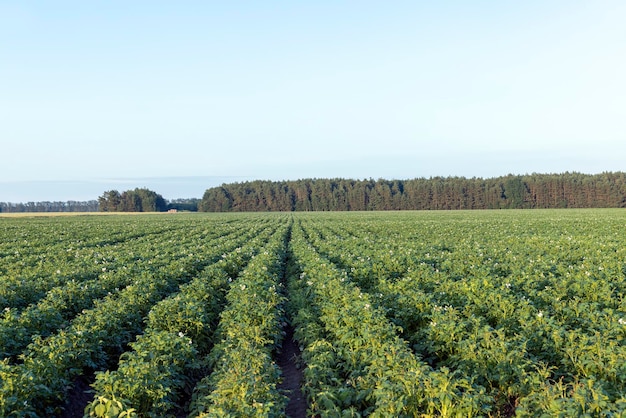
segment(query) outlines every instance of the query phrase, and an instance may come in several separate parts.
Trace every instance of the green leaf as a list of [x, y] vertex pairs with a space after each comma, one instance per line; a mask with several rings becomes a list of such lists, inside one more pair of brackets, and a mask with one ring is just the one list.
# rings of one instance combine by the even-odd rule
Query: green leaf
[[106, 409], [105, 405], [101, 404], [98, 404], [94, 409], [96, 416], [101, 417], [105, 416], [106, 410]]

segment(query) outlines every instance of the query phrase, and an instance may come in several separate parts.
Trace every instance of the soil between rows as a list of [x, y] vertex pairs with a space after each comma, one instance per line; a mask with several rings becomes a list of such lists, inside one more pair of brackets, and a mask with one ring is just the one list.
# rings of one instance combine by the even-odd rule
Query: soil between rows
[[73, 386], [66, 396], [66, 402], [63, 411], [59, 416], [59, 418], [83, 418], [85, 407], [95, 398], [90, 384], [95, 380], [94, 374], [91, 374], [87, 376], [80, 376], [75, 379]]
[[301, 387], [303, 376], [303, 372], [299, 365], [301, 353], [297, 344], [293, 338], [293, 327], [289, 324], [285, 328], [286, 333], [280, 351], [277, 355], [276, 362], [282, 372], [282, 381], [279, 387], [290, 398], [286, 408], [286, 416], [290, 418], [305, 418], [307, 410], [306, 398], [302, 392]]

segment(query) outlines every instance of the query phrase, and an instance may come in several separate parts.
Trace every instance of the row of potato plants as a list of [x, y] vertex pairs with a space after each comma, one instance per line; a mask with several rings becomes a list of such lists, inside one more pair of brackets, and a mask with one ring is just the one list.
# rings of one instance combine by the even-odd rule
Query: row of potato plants
[[[228, 235], [206, 241], [201, 239], [195, 247], [193, 256], [175, 261], [155, 271], [145, 271], [133, 276], [133, 282], [121, 291], [94, 302], [94, 307], [84, 311], [70, 322], [68, 326], [47, 338], [36, 337], [19, 359], [21, 363], [10, 365], [7, 359], [0, 362], [0, 416], [26, 416], [33, 417], [57, 415], [66, 392], [71, 388], [75, 377], [94, 371], [106, 369], [113, 365], [128, 343], [142, 331], [143, 318], [154, 304], [166, 297], [208, 265], [217, 261], [222, 255], [233, 251], [251, 237], [261, 232], [266, 227], [247, 224], [238, 226], [239, 230], [248, 227], [245, 233], [234, 238]], [[231, 227], [227, 225], [213, 224], [215, 231], [224, 228], [223, 232], [227, 233]], [[181, 239], [187, 231], [180, 229]]]
[[224, 305], [224, 296], [228, 283], [237, 276], [247, 263], [263, 246], [273, 231], [266, 230], [232, 252], [223, 256], [218, 262], [207, 267], [197, 278], [181, 287], [179, 292], [156, 304], [147, 315], [145, 332], [129, 345], [133, 349], [122, 354], [116, 370], [96, 373], [94, 400], [86, 408], [85, 415], [98, 417], [139, 416], [162, 416], [180, 409], [181, 396], [189, 393], [194, 381], [194, 376], [202, 371], [202, 363], [199, 358], [207, 355], [211, 347], [218, 316]]
[[[470, 378], [493, 398], [494, 407], [502, 413], [515, 408], [518, 415], [561, 410], [566, 414], [607, 414], [624, 413], [626, 368], [624, 302], [623, 239], [617, 232], [622, 222], [604, 218], [549, 220], [526, 220], [510, 226], [498, 218], [485, 222], [484, 216], [471, 223], [471, 217], [460, 222], [430, 225], [387, 222], [385, 230], [374, 233], [378, 223], [309, 222], [310, 240], [357, 283], [364, 285], [391, 319], [402, 328], [413, 349], [435, 367], [447, 367]], [[397, 259], [403, 260], [399, 270]], [[581, 212], [582, 217], [594, 215]]]
[[302, 345], [305, 368], [305, 387], [310, 407], [309, 413], [318, 416], [369, 416], [376, 417], [399, 416], [474, 416], [484, 411], [484, 404], [487, 399], [482, 392], [475, 390], [470, 381], [446, 369], [434, 370], [413, 354], [407, 343], [398, 335], [399, 329], [388, 320], [383, 310], [377, 307], [372, 297], [351, 282], [347, 274], [337, 268], [327, 259], [323, 257], [308, 243], [306, 234], [299, 225], [294, 227], [291, 244], [297, 267], [290, 284], [290, 298], [296, 338]]
[[217, 343], [206, 358], [212, 372], [201, 380], [194, 389], [189, 416], [198, 417], [234, 416], [249, 417], [283, 417], [287, 398], [278, 389], [280, 370], [272, 358], [283, 338], [284, 318], [284, 286], [282, 281], [285, 269], [286, 247], [291, 227], [289, 222], [285, 221], [279, 230], [270, 240], [264, 249], [254, 257], [239, 277], [231, 283], [226, 297], [227, 305], [221, 313], [216, 338]]
[[[147, 231], [146, 218], [142, 219], [137, 217], [120, 217], [107, 219], [105, 223], [96, 217], [82, 216], [84, 217], [56, 218], [47, 217], [37, 218], [0, 218], [0, 235], [4, 238], [0, 245], [0, 257], [12, 261], [19, 259], [25, 265], [30, 265], [29, 261], [36, 261], [51, 250], [70, 247], [76, 248], [93, 247], [99, 247], [123, 242], [131, 239], [145, 236]], [[156, 234], [177, 228], [174, 224], [160, 223], [156, 226], [153, 222], [148, 228], [149, 233]]]
[[[39, 236], [17, 243], [13, 257], [3, 257], [0, 274], [0, 306], [18, 311], [44, 297], [46, 293], [70, 280], [81, 282], [98, 278], [103, 269], [114, 269], [120, 256], [127, 253], [132, 254], [134, 249], [139, 248], [149, 249], [148, 244], [176, 237], [176, 231], [160, 228], [145, 223], [134, 231], [119, 232], [114, 223], [101, 233], [108, 238], [101, 238], [96, 241], [83, 241], [68, 243], [61, 238], [62, 231], [47, 230]], [[49, 244], [48, 234], [59, 241]], [[83, 221], [75, 224], [81, 225], [85, 222], [88, 226], [92, 223]], [[27, 224], [19, 223], [30, 229], [35, 228]], [[117, 227], [128, 227], [127, 223]], [[59, 224], [51, 224], [61, 228]], [[101, 227], [95, 230], [101, 231]]]
[[83, 310], [91, 308], [95, 300], [119, 291], [132, 282], [134, 275], [153, 270], [157, 270], [169, 264], [173, 261], [188, 258], [194, 244], [206, 239], [211, 239], [211, 236], [196, 232], [183, 236], [175, 247], [170, 245], [169, 240], [177, 235], [169, 234], [160, 235], [160, 241], [155, 243], [154, 239], [137, 241], [132, 248], [132, 253], [127, 252], [128, 248], [107, 248], [107, 254], [99, 253], [96, 260], [100, 270], [95, 279], [79, 281], [72, 279], [48, 291], [45, 297], [38, 302], [30, 305], [22, 310], [6, 307], [0, 320], [0, 358], [14, 357], [26, 347], [33, 335], [48, 336], [56, 329], [66, 326], [69, 321]]

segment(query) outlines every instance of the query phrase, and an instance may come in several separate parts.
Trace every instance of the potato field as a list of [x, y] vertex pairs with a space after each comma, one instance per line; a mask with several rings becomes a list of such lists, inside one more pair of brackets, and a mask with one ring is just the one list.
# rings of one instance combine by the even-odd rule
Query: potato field
[[[0, 417], [529, 417], [626, 416], [626, 210], [563, 210], [182, 214], [0, 218]], [[296, 388], [285, 386], [287, 375], [297, 373]], [[295, 341], [295, 352], [285, 357], [286, 345]]]

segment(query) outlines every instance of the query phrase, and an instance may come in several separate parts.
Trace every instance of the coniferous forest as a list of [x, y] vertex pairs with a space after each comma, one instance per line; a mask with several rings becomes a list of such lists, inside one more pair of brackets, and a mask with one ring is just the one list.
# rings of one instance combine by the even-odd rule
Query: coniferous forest
[[200, 211], [216, 212], [239, 211], [358, 211], [385, 210], [429, 210], [539, 208], [607, 208], [626, 207], [626, 172], [609, 172], [593, 175], [567, 172], [560, 174], [509, 175], [495, 178], [436, 177], [401, 180], [304, 179], [293, 181], [256, 181], [227, 184], [206, 190], [199, 206]]

